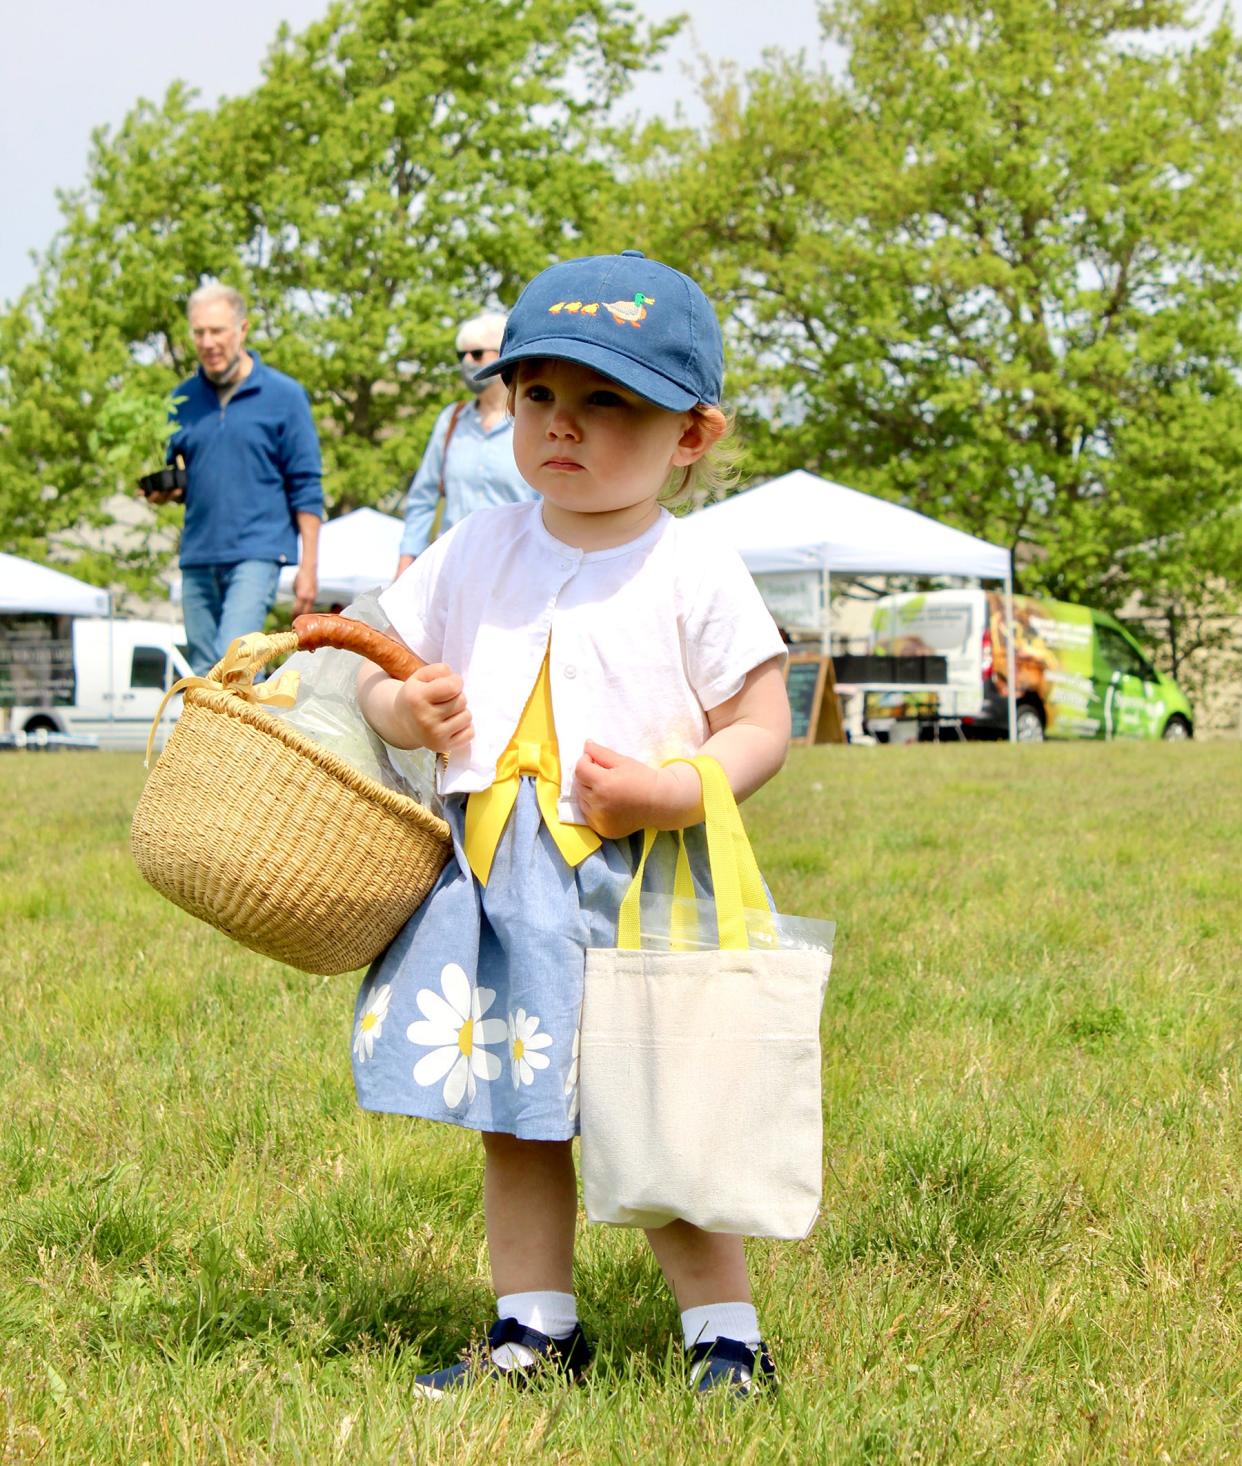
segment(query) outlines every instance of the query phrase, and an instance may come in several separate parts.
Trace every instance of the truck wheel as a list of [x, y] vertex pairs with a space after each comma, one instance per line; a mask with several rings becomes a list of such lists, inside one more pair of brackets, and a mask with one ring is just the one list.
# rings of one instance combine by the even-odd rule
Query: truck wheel
[[27, 720], [22, 731], [28, 734], [36, 734], [40, 732], [49, 733], [54, 733], [58, 731], [56, 723], [50, 718], [43, 716], [36, 716]]
[[1181, 741], [1190, 739], [1192, 735], [1192, 730], [1187, 720], [1180, 715], [1172, 715], [1166, 724], [1161, 737], [1167, 741]]
[[1016, 740], [1021, 741], [1040, 742], [1044, 741], [1044, 722], [1040, 709], [1031, 703], [1023, 703], [1016, 710]]

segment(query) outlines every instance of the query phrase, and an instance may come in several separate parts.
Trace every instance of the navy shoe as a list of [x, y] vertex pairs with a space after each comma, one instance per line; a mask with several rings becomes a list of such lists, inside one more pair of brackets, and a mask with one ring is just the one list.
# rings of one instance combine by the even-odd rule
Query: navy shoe
[[[486, 1379], [500, 1379], [519, 1388], [544, 1374], [562, 1375], [572, 1381], [580, 1377], [591, 1363], [591, 1351], [580, 1324], [564, 1339], [554, 1339], [538, 1331], [521, 1325], [512, 1317], [495, 1322], [489, 1330], [486, 1347], [477, 1347], [455, 1364], [431, 1373], [416, 1375], [413, 1390], [415, 1398], [439, 1398], [449, 1391], [463, 1388]], [[505, 1344], [524, 1346], [537, 1357], [531, 1366], [502, 1367], [494, 1362], [493, 1353]]]
[[720, 1389], [739, 1396], [747, 1396], [760, 1389], [775, 1388], [777, 1384], [776, 1368], [765, 1343], [754, 1349], [739, 1341], [726, 1338], [693, 1344], [687, 1352], [690, 1382], [696, 1393], [703, 1394]]

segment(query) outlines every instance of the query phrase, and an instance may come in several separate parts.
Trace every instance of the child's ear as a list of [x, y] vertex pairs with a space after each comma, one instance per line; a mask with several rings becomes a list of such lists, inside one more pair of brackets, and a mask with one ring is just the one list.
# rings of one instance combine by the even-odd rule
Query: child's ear
[[688, 422], [675, 450], [672, 460], [672, 466], [688, 466], [699, 460], [727, 430], [727, 420], [718, 408], [698, 408], [687, 414]]

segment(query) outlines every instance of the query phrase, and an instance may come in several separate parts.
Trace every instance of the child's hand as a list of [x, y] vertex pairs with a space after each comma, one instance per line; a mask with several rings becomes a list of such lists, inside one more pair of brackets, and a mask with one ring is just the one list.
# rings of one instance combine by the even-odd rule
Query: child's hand
[[617, 839], [645, 828], [673, 829], [682, 828], [701, 816], [701, 789], [697, 774], [688, 766], [681, 766], [690, 778], [681, 778], [677, 766], [658, 770], [589, 740], [575, 768], [575, 796], [591, 828], [604, 838]]
[[472, 718], [463, 693], [463, 680], [445, 664], [428, 664], [421, 667], [401, 685], [396, 697], [394, 711], [416, 728], [420, 746], [441, 754], [469, 743], [473, 736]]

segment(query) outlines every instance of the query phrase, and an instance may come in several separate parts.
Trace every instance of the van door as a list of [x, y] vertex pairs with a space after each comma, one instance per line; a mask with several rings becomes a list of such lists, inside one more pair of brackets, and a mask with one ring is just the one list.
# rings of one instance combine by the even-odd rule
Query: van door
[[[128, 663], [120, 665], [118, 679], [118, 695], [115, 712], [116, 719], [139, 724], [145, 730], [155, 716], [167, 689], [180, 673], [175, 668], [169, 648], [148, 642], [136, 642], [128, 652]], [[118, 658], [126, 655], [124, 648], [117, 646]]]
[[1164, 722], [1164, 702], [1156, 673], [1136, 644], [1118, 627], [1097, 618], [1095, 622], [1095, 642], [1094, 679], [1101, 710], [1102, 729], [1105, 737], [1159, 737]]

